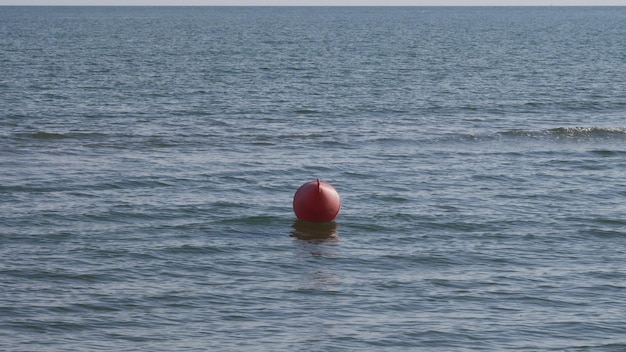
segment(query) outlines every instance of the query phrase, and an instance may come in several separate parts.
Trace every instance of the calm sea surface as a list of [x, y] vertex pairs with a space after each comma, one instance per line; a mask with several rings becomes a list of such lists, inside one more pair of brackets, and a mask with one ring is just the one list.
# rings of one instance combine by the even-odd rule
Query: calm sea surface
[[[238, 8], [0, 7], [0, 351], [626, 351], [626, 8]], [[334, 185], [344, 202], [336, 223], [315, 226], [295, 221], [291, 201], [298, 186], [317, 177]]]

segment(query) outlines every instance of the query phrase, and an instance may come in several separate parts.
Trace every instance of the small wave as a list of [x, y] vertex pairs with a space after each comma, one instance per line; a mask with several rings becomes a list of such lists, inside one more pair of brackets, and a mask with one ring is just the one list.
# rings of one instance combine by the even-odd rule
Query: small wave
[[616, 128], [594, 127], [560, 127], [548, 130], [548, 134], [549, 133], [556, 136], [571, 137], [622, 137], [626, 136], [626, 128]]
[[271, 224], [278, 221], [283, 220], [281, 217], [269, 215], [252, 215], [248, 216], [237, 217], [224, 219], [220, 222], [229, 224], [256, 225], [266, 225]]
[[183, 244], [183, 245], [167, 247], [161, 249], [160, 251], [167, 254], [181, 254], [196, 255], [210, 253], [227, 253], [229, 248], [220, 247], [211, 245], [197, 244]]
[[95, 137], [102, 136], [103, 135], [99, 133], [85, 132], [77, 132], [61, 133], [53, 132], [37, 131], [39, 132], [27, 133], [20, 133], [16, 135], [19, 137], [28, 139], [43, 140], [51, 140], [74, 139], [87, 139]]
[[310, 109], [297, 109], [299, 110], [295, 110], [294, 112], [299, 115], [306, 115], [319, 114], [320, 112], [321, 111]]
[[577, 126], [573, 127], [560, 127], [543, 130], [534, 130], [514, 129], [498, 133], [503, 136], [539, 138], [548, 136], [559, 139], [564, 138], [580, 139], [591, 138], [601, 138], [605, 139], [616, 138], [626, 138], [626, 127], [598, 127], [594, 126], [590, 127]]
[[498, 133], [499, 135], [507, 137], [537, 137], [546, 133], [543, 132], [534, 130], [514, 129], [511, 130], [504, 131]]
[[68, 135], [59, 133], [43, 132], [37, 132], [33, 133], [21, 134], [22, 137], [30, 138], [34, 139], [43, 140], [53, 140], [70, 138]]
[[599, 156], [604, 157], [622, 156], [626, 155], [626, 151], [622, 150], [599, 149], [598, 149], [594, 149], [589, 152]]

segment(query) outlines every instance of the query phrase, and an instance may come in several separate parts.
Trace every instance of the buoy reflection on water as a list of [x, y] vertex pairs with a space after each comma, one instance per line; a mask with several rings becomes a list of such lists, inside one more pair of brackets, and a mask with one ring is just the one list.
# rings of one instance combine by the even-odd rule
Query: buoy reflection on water
[[334, 222], [310, 222], [297, 219], [292, 225], [293, 229], [290, 236], [301, 240], [318, 241], [331, 241], [338, 240], [338, 223]]

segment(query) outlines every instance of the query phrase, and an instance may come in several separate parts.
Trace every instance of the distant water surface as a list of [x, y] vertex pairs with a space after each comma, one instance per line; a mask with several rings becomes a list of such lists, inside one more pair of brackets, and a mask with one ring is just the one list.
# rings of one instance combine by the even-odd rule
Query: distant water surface
[[[462, 8], [50, 7], [0, 7], [0, 351], [626, 351], [626, 9], [621, 7]], [[318, 177], [337, 188], [344, 204], [336, 223], [317, 226], [295, 221], [290, 202], [297, 187]]]

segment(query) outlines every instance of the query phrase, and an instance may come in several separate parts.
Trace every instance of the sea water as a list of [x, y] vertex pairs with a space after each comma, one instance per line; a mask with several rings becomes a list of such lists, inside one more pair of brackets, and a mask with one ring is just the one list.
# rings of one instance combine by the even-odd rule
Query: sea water
[[[626, 8], [594, 7], [429, 8], [101, 7], [0, 7], [0, 351], [626, 351], [626, 21]], [[293, 194], [301, 184], [318, 178], [332, 184], [342, 197], [342, 210], [336, 222], [319, 226], [297, 222], [292, 210]]]

